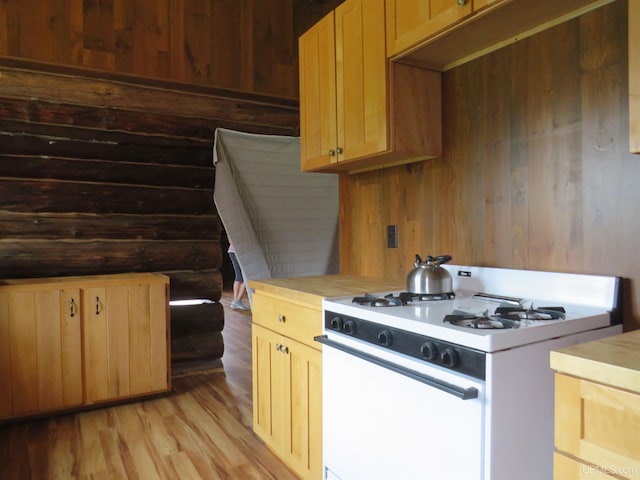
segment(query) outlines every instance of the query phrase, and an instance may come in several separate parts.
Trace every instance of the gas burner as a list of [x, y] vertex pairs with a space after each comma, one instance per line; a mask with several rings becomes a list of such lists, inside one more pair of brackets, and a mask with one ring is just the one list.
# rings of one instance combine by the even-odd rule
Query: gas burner
[[484, 310], [486, 311], [480, 316], [463, 312], [455, 311], [451, 314], [445, 316], [442, 322], [447, 322], [453, 325], [458, 326], [477, 329], [514, 329], [519, 328], [520, 325], [518, 321], [498, 315], [489, 315], [488, 310]]
[[356, 303], [362, 305], [377, 307], [384, 307], [401, 306], [407, 303], [400, 298], [392, 295], [394, 294], [390, 294], [383, 297], [366, 294], [365, 295], [352, 298], [352, 303]]
[[516, 320], [556, 320], [565, 318], [565, 309], [562, 307], [554, 307], [556, 306], [535, 308], [532, 302], [529, 308], [508, 306], [509, 305], [502, 305], [496, 308], [495, 314], [498, 315]]
[[430, 301], [451, 300], [455, 298], [455, 292], [448, 292], [428, 294], [424, 294], [408, 292], [402, 292], [397, 295], [404, 303], [413, 302]]

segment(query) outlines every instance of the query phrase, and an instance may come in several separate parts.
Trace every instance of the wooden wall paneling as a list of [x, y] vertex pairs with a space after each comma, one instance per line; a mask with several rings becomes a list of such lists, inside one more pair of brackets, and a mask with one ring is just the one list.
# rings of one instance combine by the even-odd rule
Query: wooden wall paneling
[[293, 20], [293, 6], [291, 1], [273, 0], [269, 2], [253, 0], [253, 18], [255, 29], [253, 38], [254, 44], [253, 52], [254, 90], [279, 92], [282, 96], [298, 98], [298, 91], [297, 37], [295, 35]]
[[581, 43], [582, 90], [586, 93], [582, 98], [583, 125], [582, 132], [584, 210], [583, 215], [584, 233], [585, 269], [595, 272], [608, 272], [632, 279], [635, 304], [640, 294], [640, 286], [637, 281], [640, 266], [635, 245], [640, 226], [635, 206], [640, 204], [640, 197], [636, 185], [640, 170], [637, 164], [637, 158], [628, 154], [627, 57], [627, 27], [626, 13], [622, 7], [606, 9], [607, 15], [582, 17], [581, 29], [586, 32], [593, 32], [592, 36], [582, 35]]
[[[510, 265], [518, 257], [513, 253], [517, 233], [511, 228], [512, 204], [511, 200], [512, 189], [510, 161], [511, 157], [510, 126], [510, 56], [495, 56], [483, 63], [483, 68], [480, 74], [484, 91], [482, 107], [484, 118], [479, 128], [483, 139], [491, 139], [482, 141], [479, 151], [479, 159], [488, 159], [482, 166], [486, 183], [485, 195], [486, 195], [484, 224], [485, 246], [484, 252], [485, 262], [490, 265], [501, 266]], [[493, 87], [487, 89], [487, 84]]]
[[330, 10], [336, 7], [343, 0], [330, 0], [320, 4], [298, 0], [244, 0], [239, 2], [231, 0], [114, 0], [107, 2], [73, 0], [5, 2], [0, 4], [0, 56], [22, 58], [52, 63], [180, 81], [297, 99], [297, 37]]

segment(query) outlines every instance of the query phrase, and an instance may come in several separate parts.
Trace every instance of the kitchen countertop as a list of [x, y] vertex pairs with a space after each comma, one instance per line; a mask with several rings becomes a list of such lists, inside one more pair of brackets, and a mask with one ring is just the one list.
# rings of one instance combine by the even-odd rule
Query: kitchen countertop
[[640, 329], [599, 340], [573, 346], [551, 352], [550, 361], [551, 368], [559, 372], [638, 393], [640, 393]]
[[406, 289], [405, 281], [391, 281], [367, 277], [337, 274], [332, 275], [280, 278], [249, 281], [249, 286], [252, 290], [279, 296], [295, 301], [321, 308], [323, 298], [353, 295], [365, 293], [375, 293], [393, 290], [402, 290]]

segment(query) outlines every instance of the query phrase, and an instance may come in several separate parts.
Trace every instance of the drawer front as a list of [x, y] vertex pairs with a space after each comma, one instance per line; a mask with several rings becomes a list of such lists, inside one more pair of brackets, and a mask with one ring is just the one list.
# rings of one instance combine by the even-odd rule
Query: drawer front
[[587, 464], [595, 465], [594, 470], [619, 478], [640, 479], [640, 451], [638, 447], [638, 437], [640, 430], [640, 395], [560, 374], [556, 374], [555, 441], [557, 450], [567, 453], [582, 460]]
[[320, 349], [319, 344], [312, 339], [322, 333], [322, 314], [321, 310], [290, 302], [283, 299], [256, 292], [252, 297], [252, 314], [253, 322], [263, 326], [316, 349]]

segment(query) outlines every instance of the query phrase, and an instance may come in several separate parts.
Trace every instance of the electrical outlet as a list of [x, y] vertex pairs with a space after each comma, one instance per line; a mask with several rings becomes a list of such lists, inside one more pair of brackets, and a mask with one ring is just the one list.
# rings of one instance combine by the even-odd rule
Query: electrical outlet
[[398, 246], [398, 229], [397, 225], [388, 225], [387, 228], [387, 244], [388, 248], [397, 248]]

